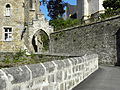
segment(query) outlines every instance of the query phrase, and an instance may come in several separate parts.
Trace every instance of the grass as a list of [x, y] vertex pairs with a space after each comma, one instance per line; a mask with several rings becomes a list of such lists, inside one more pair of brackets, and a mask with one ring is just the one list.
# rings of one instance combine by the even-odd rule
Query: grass
[[54, 60], [62, 60], [66, 58], [67, 58], [69, 57], [57, 56], [50, 56], [39, 54], [41, 55], [36, 55], [32, 54], [30, 55], [26, 55], [25, 52], [21, 51], [19, 52], [16, 53], [16, 55], [15, 53], [11, 59], [10, 56], [5, 56], [3, 60], [0, 61], [0, 68], [6, 68], [19, 66], [24, 65], [33, 64], [42, 63]]

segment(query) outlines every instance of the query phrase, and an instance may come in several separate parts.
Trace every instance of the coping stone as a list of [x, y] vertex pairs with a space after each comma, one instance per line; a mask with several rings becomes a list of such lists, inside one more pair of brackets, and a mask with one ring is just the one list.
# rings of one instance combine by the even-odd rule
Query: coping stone
[[26, 67], [24, 66], [20, 66], [22, 67], [15, 67], [3, 69], [1, 69], [5, 72], [9, 79], [11, 79], [11, 83], [14, 84], [20, 83], [30, 80], [30, 73]]

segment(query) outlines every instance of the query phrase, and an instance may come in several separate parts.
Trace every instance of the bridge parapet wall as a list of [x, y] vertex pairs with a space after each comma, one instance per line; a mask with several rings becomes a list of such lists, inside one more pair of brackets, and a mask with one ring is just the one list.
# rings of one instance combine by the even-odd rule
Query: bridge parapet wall
[[98, 56], [97, 54], [94, 54], [90, 55], [85, 55], [81, 57], [77, 57], [61, 60], [54, 61], [43, 63], [35, 64], [31, 65], [27, 65], [18, 67], [6, 68], [0, 70], [0, 90], [70, 90], [80, 83], [81, 82], [91, 74], [97, 70], [98, 68]]

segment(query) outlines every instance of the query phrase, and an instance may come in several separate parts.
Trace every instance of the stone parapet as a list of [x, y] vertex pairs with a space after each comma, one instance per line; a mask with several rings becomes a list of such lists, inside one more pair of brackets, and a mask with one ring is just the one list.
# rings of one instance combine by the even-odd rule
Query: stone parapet
[[61, 60], [48, 62], [44, 63], [35, 64], [31, 65], [19, 66], [21, 67], [4, 68], [0, 70], [0, 90], [70, 90], [80, 83], [81, 82], [91, 74], [94, 72], [98, 69], [98, 56], [97, 54], [94, 54], [90, 55], [85, 55], [81, 57], [78, 57]]

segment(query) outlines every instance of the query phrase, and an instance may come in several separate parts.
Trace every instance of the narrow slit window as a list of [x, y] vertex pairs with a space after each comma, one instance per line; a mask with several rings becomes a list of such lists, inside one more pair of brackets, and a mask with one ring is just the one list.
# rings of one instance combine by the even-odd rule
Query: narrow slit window
[[10, 16], [10, 8], [11, 10], [10, 4], [7, 4], [6, 7], [6, 16]]

